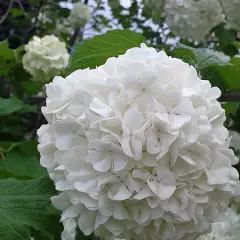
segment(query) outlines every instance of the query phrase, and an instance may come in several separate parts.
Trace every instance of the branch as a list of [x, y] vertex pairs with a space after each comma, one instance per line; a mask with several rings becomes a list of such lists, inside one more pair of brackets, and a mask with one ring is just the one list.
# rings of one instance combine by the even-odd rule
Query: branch
[[69, 45], [71, 49], [73, 46], [74, 46], [77, 39], [79, 35], [80, 31], [80, 30], [78, 27], [77, 30], [76, 28], [72, 37], [69, 41]]
[[223, 92], [221, 96], [218, 100], [221, 102], [240, 102], [240, 91], [225, 91], [227, 92]]
[[7, 11], [6, 12], [2, 17], [0, 20], [0, 26], [2, 24], [7, 17], [12, 7], [14, 0], [10, 0]]
[[[76, 28], [73, 35], [69, 41], [70, 50], [72, 49], [76, 42], [79, 36], [81, 41], [83, 39], [81, 39], [83, 35], [84, 28], [83, 26], [82, 32], [80, 28]], [[84, 0], [84, 4], [88, 5], [88, 0]]]
[[38, 20], [39, 15], [43, 6], [43, 2], [41, 0], [36, 10], [36, 13], [34, 21], [31, 27], [28, 31], [29, 32], [33, 31], [34, 33], [36, 31], [36, 27]]

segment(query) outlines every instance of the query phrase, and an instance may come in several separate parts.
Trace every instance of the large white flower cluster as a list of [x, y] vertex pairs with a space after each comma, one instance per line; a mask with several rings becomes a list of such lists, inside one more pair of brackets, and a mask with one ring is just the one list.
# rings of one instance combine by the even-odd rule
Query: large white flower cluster
[[32, 40], [25, 46], [26, 53], [23, 57], [23, 66], [34, 78], [34, 80], [42, 81], [44, 82], [48, 81], [53, 77], [59, 74], [65, 68], [67, 64], [69, 59], [69, 55], [66, 48], [65, 43], [60, 41], [56, 36], [52, 35], [48, 35], [42, 38], [34, 36]]
[[227, 0], [229, 1], [224, 0], [220, 0], [221, 5], [222, 3], [223, 12], [225, 13], [227, 21], [228, 22], [230, 27], [235, 29], [239, 31], [240, 31], [240, 13], [239, 15], [240, 7], [240, 0]]
[[210, 85], [209, 81], [201, 80], [193, 67], [178, 59], [168, 57], [163, 51], [159, 52], [142, 44], [140, 48], [133, 48], [117, 58], [110, 58], [104, 65], [92, 70], [87, 69], [75, 71], [66, 78], [56, 77], [52, 83], [46, 85], [47, 99], [42, 111], [48, 122], [38, 130], [41, 166], [46, 167], [60, 194], [52, 198], [52, 203], [62, 211], [62, 221], [73, 218], [86, 236], [92, 233], [105, 239], [123, 238], [137, 240], [167, 240], [194, 239], [211, 228], [211, 223], [221, 218], [228, 206], [239, 177], [238, 173], [231, 165], [238, 161], [229, 145], [228, 131], [223, 125], [225, 113], [217, 99], [220, 95], [220, 90]]
[[199, 237], [197, 240], [237, 240], [239, 239], [240, 227], [240, 216], [237, 214], [236, 209], [232, 208], [228, 208], [226, 212], [226, 217], [224, 221], [215, 223], [212, 224], [212, 231], [211, 233], [204, 236]]
[[70, 23], [75, 27], [81, 27], [85, 25], [90, 18], [90, 16], [91, 16], [89, 11], [88, 6], [80, 2], [79, 2], [75, 4], [71, 11], [69, 18]]
[[204, 38], [212, 29], [214, 27], [223, 21], [224, 19], [221, 6], [218, 0], [166, 0], [165, 11], [167, 16], [166, 21], [172, 32], [176, 35], [182, 37], [186, 37], [195, 40], [204, 40]]

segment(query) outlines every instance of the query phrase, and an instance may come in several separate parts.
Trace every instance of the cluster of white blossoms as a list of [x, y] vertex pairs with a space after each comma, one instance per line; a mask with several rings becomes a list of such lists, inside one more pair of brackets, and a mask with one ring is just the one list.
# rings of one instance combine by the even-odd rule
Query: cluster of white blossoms
[[71, 25], [77, 28], [77, 27], [81, 27], [85, 25], [87, 23], [91, 16], [87, 5], [80, 2], [77, 2], [72, 9], [69, 18], [69, 22], [70, 20]]
[[166, 0], [165, 8], [166, 16], [166, 21], [172, 32], [176, 35], [182, 37], [186, 37], [191, 39], [200, 41], [204, 39], [207, 34], [212, 30], [212, 28], [221, 23], [224, 19], [221, 6], [218, 0], [210, 0], [212, 1], [206, 0]]
[[65, 43], [60, 41], [56, 36], [52, 35], [48, 35], [42, 38], [35, 36], [25, 47], [26, 54], [23, 57], [23, 67], [33, 76], [34, 80], [36, 80], [44, 82], [48, 81], [53, 77], [61, 73], [61, 71], [65, 68], [68, 63], [69, 57], [66, 47]]
[[240, 0], [219, 0], [222, 6], [223, 10], [223, 11], [226, 17], [226, 19], [230, 27], [239, 31], [240, 31], [240, 13], [239, 15], [240, 7]]
[[88, 69], [75, 71], [66, 78], [56, 77], [52, 83], [46, 85], [47, 99], [42, 111], [48, 122], [38, 130], [39, 142], [38, 148], [41, 155], [40, 164], [46, 168], [60, 195], [52, 197], [52, 204], [62, 211], [61, 220], [74, 219], [85, 236], [93, 233], [103, 239], [164, 240], [194, 239], [210, 230], [211, 224], [223, 216], [235, 191], [235, 186], [239, 179], [238, 171], [231, 166], [239, 161], [229, 147], [228, 130], [224, 127], [225, 113], [217, 99], [221, 94], [219, 89], [210, 85], [209, 81], [200, 79], [195, 69], [179, 59], [169, 57], [162, 51], [158, 52], [142, 43], [141, 48], [133, 48], [117, 58], [109, 58], [105, 64], [93, 70]]
[[237, 213], [236, 209], [232, 208], [228, 208], [226, 212], [226, 217], [224, 221], [215, 223], [212, 224], [212, 231], [211, 233], [204, 236], [204, 235], [198, 238], [197, 240], [237, 240], [239, 239], [240, 229], [240, 217]]

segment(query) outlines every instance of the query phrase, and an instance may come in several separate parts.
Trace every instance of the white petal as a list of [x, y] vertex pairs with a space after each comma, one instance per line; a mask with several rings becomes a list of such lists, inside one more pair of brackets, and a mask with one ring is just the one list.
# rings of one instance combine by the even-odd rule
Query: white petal
[[114, 205], [113, 216], [114, 218], [119, 220], [128, 219], [129, 217], [128, 211], [126, 210], [121, 202], [116, 202]]
[[184, 116], [171, 114], [170, 116], [169, 114], [170, 124], [170, 128], [172, 131], [180, 129], [182, 126], [183, 128], [183, 125], [191, 120], [191, 117], [189, 116]]
[[111, 200], [105, 195], [103, 195], [99, 197], [99, 210], [102, 215], [105, 216], [109, 217], [112, 216], [113, 212], [113, 202], [111, 202]]
[[73, 148], [73, 136], [74, 138], [73, 134], [69, 134], [67, 135], [59, 136], [56, 140], [56, 147], [60, 150], [67, 150], [71, 148], [72, 146]]
[[176, 189], [176, 186], [175, 185], [161, 184], [161, 182], [158, 186], [158, 195], [161, 200], [165, 200], [170, 198], [173, 194]]
[[80, 215], [80, 217], [78, 221], [78, 225], [81, 231], [87, 236], [88, 236], [94, 231], [94, 227], [96, 219], [97, 212], [95, 211], [86, 211]]
[[105, 159], [100, 160], [97, 162], [93, 163], [93, 168], [98, 171], [101, 172], [107, 172], [111, 167], [111, 162], [112, 164], [111, 157], [112, 156], [108, 156], [104, 158]]
[[95, 179], [91, 179], [93, 180], [83, 181], [79, 182], [79, 181], [74, 182], [74, 186], [76, 189], [77, 190], [81, 192], [89, 193], [94, 192], [92, 193], [96, 192], [97, 182], [97, 180]]
[[132, 194], [132, 193], [129, 189], [125, 184], [119, 184], [119, 186], [117, 186], [117, 190], [116, 188], [114, 192], [113, 193], [111, 189], [109, 189], [108, 193], [108, 197], [113, 200], [120, 201], [128, 199]]
[[124, 114], [124, 121], [126, 125], [127, 128], [131, 131], [133, 131], [140, 128], [143, 124], [144, 123], [144, 119], [143, 114], [136, 109], [134, 108], [127, 110]]
[[128, 161], [127, 156], [124, 156], [124, 154], [114, 154], [113, 152], [112, 156], [113, 160], [112, 165], [113, 172], [117, 172], [122, 170], [126, 168], [125, 167], [127, 166]]
[[90, 104], [89, 105], [89, 106], [92, 111], [97, 113], [102, 116], [106, 118], [112, 117], [113, 116], [113, 112], [110, 106], [100, 101], [99, 99], [95, 98], [94, 98]]

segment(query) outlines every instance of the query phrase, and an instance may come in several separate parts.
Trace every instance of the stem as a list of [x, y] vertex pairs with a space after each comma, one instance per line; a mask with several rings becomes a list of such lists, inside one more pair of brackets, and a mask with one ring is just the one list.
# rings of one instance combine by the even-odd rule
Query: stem
[[[76, 28], [72, 37], [69, 41], [69, 45], [70, 47], [69, 51], [72, 49], [76, 42], [79, 36], [81, 37], [79, 38], [82, 38], [84, 29], [84, 26], [82, 30], [80, 28]], [[84, 0], [84, 4], [88, 5], [86, 4], [88, 4], [88, 0]]]
[[78, 28], [76, 29], [75, 29], [74, 33], [71, 39], [70, 38], [69, 45], [71, 49], [75, 44], [76, 41], [79, 35], [80, 31], [80, 29]]
[[221, 102], [240, 102], [240, 91], [225, 91], [227, 92], [223, 92], [221, 96], [218, 100]]
[[4, 14], [0, 20], [0, 26], [2, 24], [7, 17], [12, 7], [14, 0], [10, 0], [6, 13]]
[[38, 20], [39, 15], [41, 10], [43, 6], [43, 2], [41, 0], [37, 8], [35, 18], [33, 23], [29, 31], [28, 29], [28, 32], [31, 32], [31, 30], [33, 35], [35, 35], [33, 33], [35, 33], [36, 29], [36, 27]]

